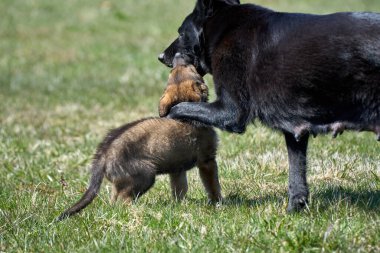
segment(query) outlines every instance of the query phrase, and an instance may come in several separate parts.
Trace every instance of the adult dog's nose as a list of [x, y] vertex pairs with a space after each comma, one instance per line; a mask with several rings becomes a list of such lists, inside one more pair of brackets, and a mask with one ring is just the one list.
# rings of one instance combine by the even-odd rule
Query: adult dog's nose
[[165, 55], [166, 54], [163, 53], [159, 54], [158, 59], [160, 62], [164, 63], [164, 59]]

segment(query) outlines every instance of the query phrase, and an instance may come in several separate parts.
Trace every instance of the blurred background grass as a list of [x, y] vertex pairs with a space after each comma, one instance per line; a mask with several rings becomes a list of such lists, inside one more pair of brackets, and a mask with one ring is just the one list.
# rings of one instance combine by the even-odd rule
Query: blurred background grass
[[[80, 216], [59, 226], [48, 225], [53, 218], [82, 194], [88, 180], [87, 167], [96, 146], [108, 129], [139, 118], [157, 115], [157, 104], [165, 85], [169, 70], [157, 61], [157, 56], [176, 36], [177, 28], [183, 19], [192, 9], [195, 1], [154, 0], [75, 1], [25, 0], [1, 0], [0, 6], [0, 251], [85, 251], [89, 250], [186, 251], [319, 251], [346, 250], [379, 251], [380, 173], [380, 148], [370, 133], [346, 133], [335, 141], [328, 136], [310, 140], [309, 177], [312, 189], [312, 204], [310, 213], [299, 216], [285, 215], [287, 178], [287, 156], [282, 136], [258, 124], [249, 128], [246, 134], [242, 136], [219, 132], [221, 140], [218, 161], [226, 204], [216, 210], [205, 204], [205, 197], [196, 172], [191, 172], [189, 198], [180, 206], [171, 201], [166, 177], [161, 177], [151, 191], [129, 210], [121, 206], [112, 207], [107, 204], [109, 188], [106, 183], [99, 199]], [[259, 0], [254, 2], [279, 11], [326, 13], [341, 11], [380, 11], [380, 2], [376, 0], [318, 0], [314, 1], [278, 0]], [[61, 176], [69, 185], [62, 189]], [[207, 80], [212, 90], [212, 80], [208, 75]], [[134, 233], [125, 236], [126, 231]]]

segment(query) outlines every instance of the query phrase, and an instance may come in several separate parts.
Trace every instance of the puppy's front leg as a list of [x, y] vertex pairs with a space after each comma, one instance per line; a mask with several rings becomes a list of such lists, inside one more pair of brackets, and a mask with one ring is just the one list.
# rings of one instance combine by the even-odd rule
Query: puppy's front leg
[[231, 101], [219, 100], [212, 103], [197, 102], [199, 103], [187, 102], [181, 103], [171, 108], [168, 118], [182, 119], [193, 120], [198, 121], [204, 124], [214, 126], [223, 130], [230, 131], [228, 132], [242, 133], [245, 131], [248, 117], [250, 116], [248, 110], [244, 110], [242, 106], [237, 106], [237, 104]]
[[299, 211], [305, 208], [308, 202], [308, 198], [309, 194], [306, 176], [307, 149], [309, 134], [304, 135], [298, 140], [295, 139], [293, 135], [287, 132], [284, 132], [288, 153], [289, 169], [289, 201], [287, 211], [292, 212]]
[[221, 189], [221, 188], [218, 177], [218, 171], [217, 164], [215, 158], [210, 160], [199, 161], [197, 165], [199, 169], [201, 179], [206, 191], [208, 195], [209, 200], [215, 203], [218, 202], [222, 200]]

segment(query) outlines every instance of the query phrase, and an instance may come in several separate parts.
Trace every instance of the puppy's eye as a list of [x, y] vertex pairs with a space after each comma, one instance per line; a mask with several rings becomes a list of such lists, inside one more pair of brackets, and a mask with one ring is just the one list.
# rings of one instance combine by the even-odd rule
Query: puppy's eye
[[182, 32], [183, 33], [179, 33], [179, 38], [180, 38], [184, 37], [184, 33]]

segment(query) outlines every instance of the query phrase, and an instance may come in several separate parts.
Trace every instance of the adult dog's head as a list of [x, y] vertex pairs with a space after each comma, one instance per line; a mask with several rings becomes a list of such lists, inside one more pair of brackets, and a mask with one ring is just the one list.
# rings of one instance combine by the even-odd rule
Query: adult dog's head
[[203, 29], [205, 22], [217, 12], [222, 9], [232, 5], [240, 4], [240, 0], [198, 0], [192, 13], [187, 16], [178, 30], [178, 37], [159, 55], [158, 59], [164, 64], [169, 67], [172, 67], [173, 60], [176, 53], [186, 56], [187, 63], [195, 66], [198, 72], [202, 75], [204, 75], [210, 71], [206, 57]]

